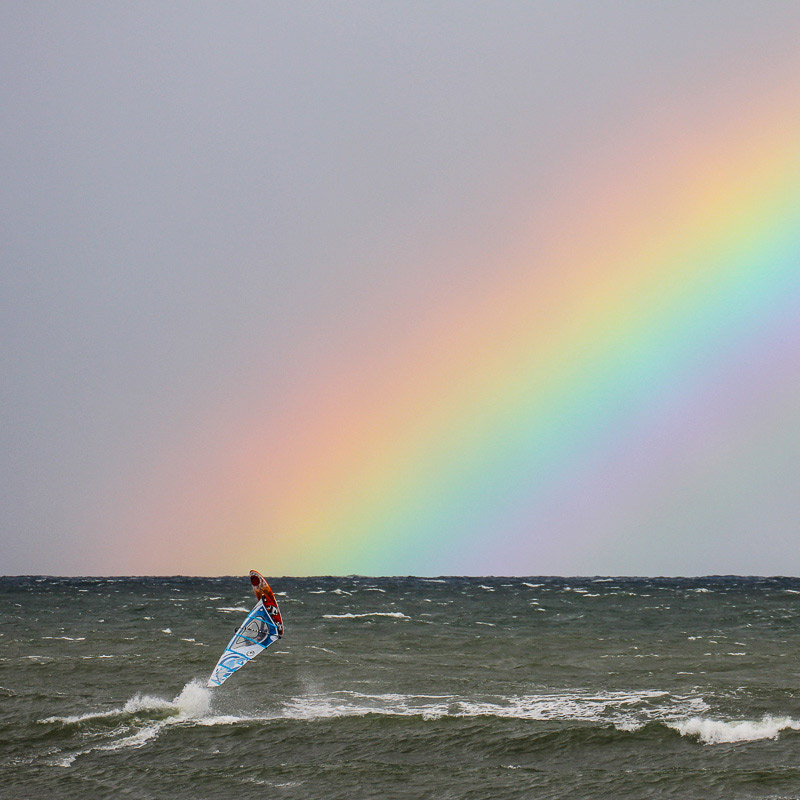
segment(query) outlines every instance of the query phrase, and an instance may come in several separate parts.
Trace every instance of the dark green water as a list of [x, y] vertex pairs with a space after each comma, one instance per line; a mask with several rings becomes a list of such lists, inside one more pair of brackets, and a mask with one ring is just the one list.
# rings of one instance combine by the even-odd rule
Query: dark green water
[[0, 578], [0, 796], [4, 798], [165, 798], [180, 795], [198, 800], [222, 798], [615, 798], [800, 798], [800, 580], [720, 578], [690, 580], [499, 578], [433, 580], [348, 578], [270, 579], [281, 603], [287, 636], [216, 690], [203, 686], [230, 634], [254, 603], [247, 578], [70, 579]]

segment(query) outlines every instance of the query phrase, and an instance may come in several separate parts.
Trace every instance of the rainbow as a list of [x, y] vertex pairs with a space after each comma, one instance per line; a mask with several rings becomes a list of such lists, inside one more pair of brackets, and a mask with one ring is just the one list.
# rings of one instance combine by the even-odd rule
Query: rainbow
[[[631, 531], [657, 517], [683, 471], [706, 469], [716, 475], [733, 468], [724, 458], [737, 433], [766, 397], [783, 399], [794, 384], [785, 349], [800, 343], [800, 137], [794, 121], [783, 119], [697, 152], [680, 154], [641, 179], [600, 177], [552, 213], [557, 224], [497, 256], [506, 278], [435, 312], [415, 336], [387, 348], [387, 362], [366, 369], [352, 363], [287, 409], [246, 425], [241, 442], [205, 491], [218, 498], [190, 527], [203, 528], [199, 572], [240, 573], [255, 565], [272, 574], [542, 574], [577, 564], [592, 574], [592, 559], [605, 552], [626, 572], [624, 552], [637, 547]], [[787, 420], [793, 405], [777, 410]]]

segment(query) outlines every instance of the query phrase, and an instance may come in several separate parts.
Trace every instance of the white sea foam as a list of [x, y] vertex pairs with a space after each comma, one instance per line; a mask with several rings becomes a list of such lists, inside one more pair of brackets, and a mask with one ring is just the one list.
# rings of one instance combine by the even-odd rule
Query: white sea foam
[[759, 721], [752, 720], [726, 721], [700, 717], [693, 717], [687, 720], [673, 722], [667, 724], [684, 736], [695, 736], [707, 744], [733, 743], [766, 739], [776, 739], [783, 730], [800, 730], [800, 721], [789, 717], [779, 717], [765, 716]]
[[62, 717], [56, 716], [41, 720], [45, 723], [51, 723], [58, 722], [66, 724], [71, 724], [98, 719], [138, 714], [143, 712], [166, 711], [171, 711], [181, 718], [199, 717], [208, 713], [210, 706], [210, 690], [205, 687], [197, 681], [192, 681], [185, 686], [181, 692], [172, 701], [152, 695], [138, 693], [125, 702], [123, 706], [108, 711], [92, 712], [79, 715]]
[[143, 746], [149, 741], [157, 737], [161, 729], [165, 725], [153, 724], [140, 729], [134, 733], [105, 745], [99, 745], [89, 749], [104, 751], [112, 751], [127, 748], [137, 748]]
[[211, 691], [200, 682], [195, 680], [186, 684], [180, 693], [176, 696], [172, 702], [181, 717], [185, 719], [192, 718], [200, 718], [205, 717], [209, 713], [211, 705]]
[[[181, 692], [171, 701], [157, 696], [142, 694], [137, 694], [120, 707], [110, 710], [71, 716], [53, 716], [40, 721], [46, 724], [77, 725], [82, 726], [96, 721], [119, 718], [119, 726], [104, 740], [84, 749], [64, 754], [51, 763], [68, 768], [80, 755], [93, 751], [111, 751], [127, 748], [138, 748], [157, 737], [164, 727], [179, 724], [220, 724], [212, 721], [219, 718], [210, 717], [211, 691], [198, 681], [192, 681], [184, 686]], [[160, 719], [152, 720], [153, 715], [159, 715]], [[146, 721], [140, 718], [150, 716]], [[227, 721], [237, 718], [223, 718]]]
[[631, 718], [622, 718], [624, 719], [618, 720], [613, 723], [616, 729], [625, 732], [634, 732], [639, 730], [644, 727], [645, 723], [644, 721], [638, 720]]
[[208, 716], [196, 719], [192, 723], [201, 726], [208, 727], [222, 725], [232, 725], [244, 722], [248, 723], [268, 720], [270, 717], [256, 717], [244, 716], [222, 715], [216, 716]]
[[236, 607], [220, 607], [216, 608], [217, 611], [225, 613], [247, 613], [251, 610], [243, 606]]
[[708, 708], [702, 697], [672, 697], [665, 691], [592, 693], [580, 691], [480, 699], [443, 695], [366, 694], [350, 691], [343, 691], [327, 694], [313, 694], [294, 698], [285, 703], [282, 717], [303, 720], [375, 714], [393, 716], [420, 716], [425, 719], [436, 719], [444, 717], [477, 717], [486, 716], [532, 720], [595, 721], [613, 725], [621, 730], [632, 731], [640, 728], [650, 720], [678, 720]]
[[143, 712], [166, 710], [172, 710], [175, 706], [175, 701], [170, 701], [156, 696], [137, 694], [128, 700], [121, 709], [121, 713], [132, 714]]
[[43, 636], [42, 639], [58, 640], [75, 641], [85, 641], [85, 637], [78, 637], [60, 636], [56, 637], [50, 636]]
[[120, 709], [106, 712], [91, 712], [83, 715], [65, 716], [53, 716], [40, 720], [40, 722], [46, 724], [59, 723], [65, 725], [71, 725], [85, 721], [106, 718], [115, 717], [120, 714]]
[[407, 619], [411, 618], [400, 612], [374, 612], [358, 613], [356, 614], [347, 612], [349, 613], [337, 614], [327, 614], [323, 615], [323, 618], [330, 619], [352, 619], [376, 616]]
[[[800, 721], [787, 717], [765, 717], [759, 721], [723, 721], [703, 717], [709, 706], [700, 695], [672, 695], [666, 691], [596, 692], [580, 689], [559, 692], [506, 696], [411, 695], [396, 693], [371, 694], [349, 690], [307, 694], [288, 699], [279, 707], [256, 711], [254, 717], [211, 713], [212, 692], [198, 681], [192, 681], [172, 700], [148, 694], [137, 694], [119, 708], [69, 717], [51, 717], [41, 722], [86, 725], [102, 739], [83, 750], [59, 753], [54, 763], [67, 768], [80, 754], [95, 750], [112, 751], [145, 746], [157, 738], [164, 729], [174, 725], [220, 726], [265, 723], [278, 719], [303, 720], [373, 715], [416, 716], [426, 719], [449, 717], [492, 717], [526, 720], [554, 720], [592, 722], [613, 726], [619, 731], [636, 732], [649, 722], [659, 721], [685, 736], [695, 737], [707, 744], [777, 738], [784, 729], [800, 730]], [[104, 727], [92, 726], [92, 722], [116, 717], [113, 731], [102, 733]]]

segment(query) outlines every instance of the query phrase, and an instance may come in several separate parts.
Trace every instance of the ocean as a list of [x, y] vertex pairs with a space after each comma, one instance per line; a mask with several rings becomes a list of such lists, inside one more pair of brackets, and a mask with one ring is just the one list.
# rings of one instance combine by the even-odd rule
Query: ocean
[[216, 690], [204, 684], [232, 633], [255, 602], [247, 578], [82, 578], [14, 577], [0, 580], [0, 798], [34, 798], [272, 798], [305, 800], [419, 798], [711, 799], [800, 798], [800, 579], [719, 577], [686, 579], [580, 578], [268, 578], [280, 601], [287, 635]]

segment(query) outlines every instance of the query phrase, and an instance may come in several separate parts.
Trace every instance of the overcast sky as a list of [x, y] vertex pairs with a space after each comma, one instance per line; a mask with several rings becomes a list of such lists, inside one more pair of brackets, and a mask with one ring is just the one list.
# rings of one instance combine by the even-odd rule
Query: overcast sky
[[752, 93], [754, 81], [783, 80], [798, 64], [800, 4], [743, 2], [315, 2], [309, 3], [7, 2], [0, 4], [0, 217], [2, 252], [0, 295], [0, 573], [112, 571], [91, 553], [114, 542], [121, 484], [135, 489], [163, 449], [179, 449], [216, 415], [221, 423], [263, 406], [265, 416], [337, 359], [369, 362], [378, 333], [402, 337], [432, 305], [497, 279], [497, 259], [486, 258], [531, 226], [576, 161], [608, 150], [615, 137], [652, 123], [654, 100], [680, 97], [688, 115], [723, 96]]

